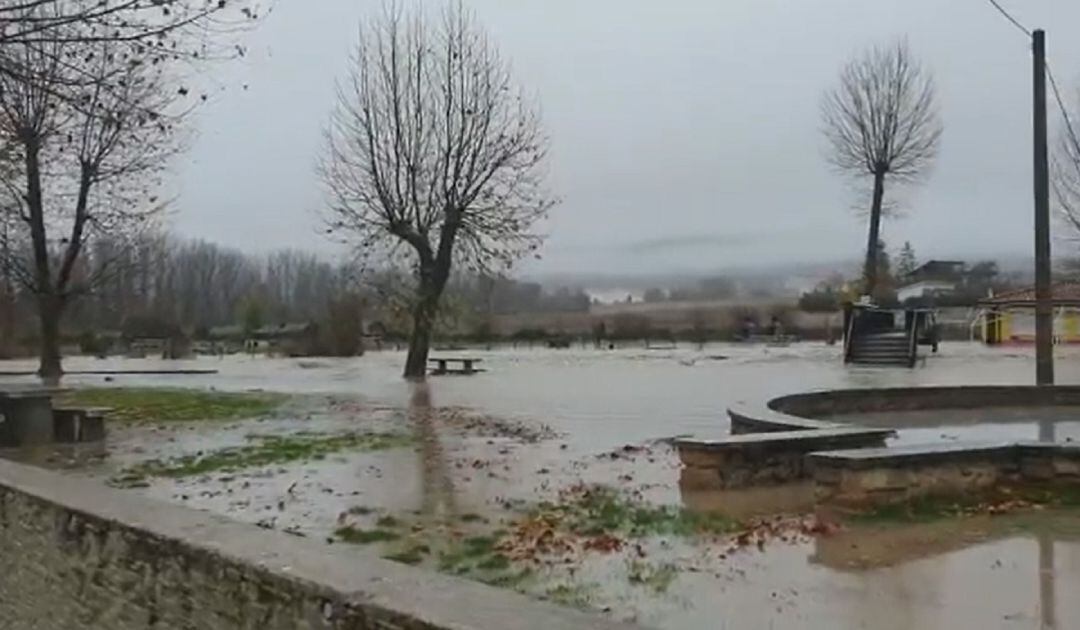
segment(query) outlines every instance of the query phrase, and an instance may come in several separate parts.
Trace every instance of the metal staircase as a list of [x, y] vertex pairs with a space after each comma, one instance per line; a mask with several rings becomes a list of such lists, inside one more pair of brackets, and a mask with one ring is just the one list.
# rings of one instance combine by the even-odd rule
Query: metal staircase
[[912, 368], [917, 364], [919, 344], [932, 345], [937, 350], [937, 331], [933, 313], [926, 310], [909, 310], [901, 311], [903, 326], [897, 327], [897, 311], [853, 305], [846, 314], [844, 357], [845, 363], [889, 367], [901, 367]]

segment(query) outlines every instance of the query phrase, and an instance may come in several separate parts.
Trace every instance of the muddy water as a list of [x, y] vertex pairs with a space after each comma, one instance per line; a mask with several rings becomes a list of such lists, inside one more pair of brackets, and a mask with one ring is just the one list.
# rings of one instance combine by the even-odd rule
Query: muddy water
[[[382, 430], [408, 425], [421, 437], [416, 448], [372, 453], [342, 453], [323, 460], [177, 480], [154, 479], [148, 488], [129, 490], [316, 538], [326, 537], [340, 524], [343, 512], [359, 507], [423, 520], [478, 514], [495, 523], [508, 516], [507, 499], [536, 502], [578, 482], [617, 485], [658, 503], [730, 510], [732, 517], [809, 508], [804, 489], [722, 496], [680, 494], [677, 458], [661, 445], [630, 452], [622, 448], [676, 435], [726, 433], [726, 405], [817, 388], [956, 384], [1027, 384], [1033, 381], [1034, 359], [1030, 352], [994, 350], [967, 344], [949, 344], [917, 370], [844, 368], [837, 348], [814, 344], [779, 348], [726, 345], [668, 351], [519, 350], [473, 351], [488, 371], [475, 376], [434, 378], [421, 397], [398, 377], [403, 354], [377, 352], [355, 360], [272, 360], [242, 357], [175, 362], [78, 359], [68, 361], [69, 369], [218, 368], [217, 376], [120, 376], [107, 383], [100, 377], [74, 377], [67, 385], [154, 385], [293, 392], [302, 396], [277, 418], [215, 425], [118, 428], [111, 433], [108, 456], [46, 453], [49, 466], [79, 465], [79, 473], [106, 477], [135, 462], [243, 444], [249, 435], [298, 431]], [[965, 522], [940, 529], [872, 528], [731, 551], [722, 543], [656, 539], [643, 544], [650, 562], [671, 563], [679, 572], [663, 593], [643, 586], [627, 576], [628, 556], [586, 555], [572, 569], [548, 570], [525, 591], [544, 597], [555, 583], [578, 592], [587, 605], [617, 617], [665, 628], [1066, 628], [1080, 627], [1080, 562], [1076, 518], [1066, 515], [1017, 522]], [[559, 437], [532, 442], [514, 434], [463, 428], [446, 414], [507, 419], [527, 427], [550, 426]], [[998, 438], [997, 431], [1027, 431], [1035, 419], [1010, 417], [988, 429], [965, 421], [918, 427], [907, 439], [930, 439], [964, 430]], [[1080, 384], [1080, 352], [1066, 349], [1058, 364], [1059, 382]], [[1064, 413], [1053, 417], [1063, 435], [1076, 435], [1076, 423]], [[379, 553], [379, 549], [342, 546], [342, 553]], [[17, 369], [30, 363], [4, 362], [0, 369]]]

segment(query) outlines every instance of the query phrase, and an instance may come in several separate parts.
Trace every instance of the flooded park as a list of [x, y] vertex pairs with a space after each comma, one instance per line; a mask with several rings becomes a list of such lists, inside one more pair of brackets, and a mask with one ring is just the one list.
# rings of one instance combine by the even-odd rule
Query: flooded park
[[[376, 555], [655, 628], [1070, 628], [1080, 624], [1080, 605], [1070, 595], [1080, 589], [1080, 515], [1068, 505], [1042, 506], [1016, 501], [966, 509], [834, 517], [815, 509], [813, 491], [804, 482], [762, 488], [699, 490], [680, 484], [681, 465], [670, 438], [724, 436], [730, 429], [726, 408], [742, 402], [813, 390], [925, 386], [1030, 384], [1034, 370], [1034, 351], [951, 342], [912, 371], [843, 366], [835, 346], [806, 342], [783, 347], [748, 344], [714, 344], [670, 349], [470, 350], [486, 370], [468, 377], [444, 376], [417, 385], [400, 379], [401, 352], [373, 352], [356, 359], [203, 358], [187, 361], [72, 358], [69, 371], [183, 369], [216, 371], [215, 375], [68, 375], [63, 383], [85, 402], [116, 408], [105, 445], [26, 449], [5, 454], [118, 488], [319, 541], [341, 554]], [[1060, 442], [1080, 440], [1080, 419], [1067, 408], [1000, 407], [990, 411], [900, 412], [847, 418], [867, 425], [890, 422], [903, 426], [890, 445], [973, 440], [1035, 440], [1049, 424]], [[1080, 350], [1058, 349], [1059, 382], [1080, 383]], [[0, 365], [13, 373], [31, 365], [15, 361]], [[172, 390], [189, 391], [207, 397], [201, 402]]]

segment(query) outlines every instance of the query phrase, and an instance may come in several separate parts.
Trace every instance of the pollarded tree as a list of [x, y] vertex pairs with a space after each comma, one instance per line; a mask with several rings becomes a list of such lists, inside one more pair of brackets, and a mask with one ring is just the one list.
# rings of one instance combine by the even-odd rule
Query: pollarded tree
[[873, 295], [878, 281], [877, 252], [887, 182], [910, 183], [925, 175], [937, 154], [942, 130], [932, 76], [916, 60], [904, 41], [889, 46], [872, 48], [849, 62], [842, 71], [839, 85], [825, 94], [822, 104], [823, 131], [829, 146], [828, 159], [839, 170], [859, 179], [872, 178], [873, 187], [865, 268], [865, 294]]
[[319, 168], [328, 196], [326, 216], [330, 232], [370, 255], [386, 255], [388, 261], [403, 256], [414, 271], [415, 289], [412, 302], [412, 329], [405, 377], [424, 377], [431, 337], [443, 292], [456, 263], [480, 271], [509, 266], [520, 257], [536, 250], [542, 240], [534, 228], [554, 203], [545, 188], [543, 168], [548, 147], [536, 105], [514, 85], [509, 66], [471, 13], [454, 3], [434, 19], [420, 11], [391, 8], [364, 25], [348, 79], [339, 85], [337, 106], [326, 134], [326, 151]]

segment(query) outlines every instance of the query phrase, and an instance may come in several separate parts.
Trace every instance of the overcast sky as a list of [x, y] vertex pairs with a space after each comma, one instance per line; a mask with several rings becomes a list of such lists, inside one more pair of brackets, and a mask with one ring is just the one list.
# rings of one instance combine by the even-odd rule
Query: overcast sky
[[[865, 222], [851, 210], [857, 196], [823, 161], [819, 121], [819, 97], [835, 82], [842, 63], [869, 45], [907, 35], [911, 48], [935, 74], [945, 129], [940, 157], [927, 183], [906, 196], [906, 217], [886, 223], [883, 236], [894, 247], [909, 239], [921, 256], [1023, 255], [1031, 250], [1031, 65], [1028, 41], [982, 0], [474, 0], [468, 2], [513, 64], [517, 80], [539, 96], [552, 142], [551, 184], [564, 203], [552, 213], [543, 260], [526, 266], [532, 272], [707, 270], [735, 264], [809, 262], [858, 257], [865, 240]], [[334, 80], [344, 74], [360, 20], [378, 10], [382, 0], [276, 0], [276, 9], [248, 39], [248, 58], [214, 71], [223, 90], [197, 117], [198, 134], [189, 153], [176, 163], [180, 189], [172, 225], [177, 232], [257, 251], [288, 247], [333, 251], [317, 230], [321, 190], [312, 169], [333, 99]], [[1068, 98], [1073, 99], [1080, 84], [1080, 0], [1001, 0], [1024, 25], [1047, 28], [1050, 63]], [[1050, 109], [1055, 128], [1061, 115]]]

